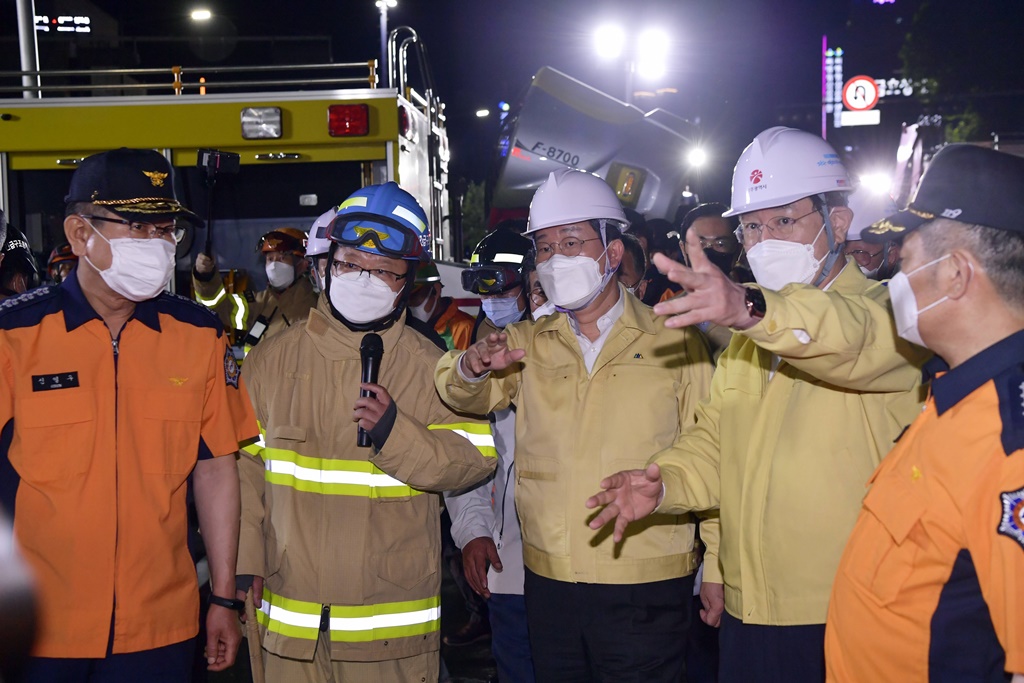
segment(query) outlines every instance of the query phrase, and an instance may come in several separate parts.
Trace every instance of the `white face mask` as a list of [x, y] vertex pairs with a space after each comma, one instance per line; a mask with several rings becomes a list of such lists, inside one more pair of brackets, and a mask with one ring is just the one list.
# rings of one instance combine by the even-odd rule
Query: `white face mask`
[[536, 269], [539, 280], [550, 302], [561, 308], [574, 311], [584, 308], [591, 303], [604, 288], [613, 275], [614, 271], [607, 271], [602, 275], [598, 261], [590, 257], [579, 255], [572, 257], [567, 257], [561, 254], [556, 254], [547, 260], [537, 265]]
[[554, 302], [548, 301], [537, 307], [532, 311], [531, 315], [534, 321], [536, 321], [540, 318], [552, 314], [556, 312]]
[[909, 281], [909, 276], [951, 257], [947, 254], [919, 267], [908, 273], [898, 272], [890, 280], [888, 286], [898, 335], [909, 342], [922, 346], [926, 346], [919, 333], [918, 320], [920, 315], [948, 300], [948, 296], [943, 297], [921, 309], [917, 308], [917, 300]]
[[356, 324], [364, 324], [383, 319], [393, 312], [397, 295], [386, 282], [375, 276], [367, 274], [364, 278], [363, 273], [346, 273], [338, 277], [332, 277], [330, 282], [329, 299], [334, 308], [347, 320]]
[[290, 263], [283, 261], [268, 261], [265, 267], [269, 284], [276, 289], [284, 289], [290, 286], [295, 280], [295, 266]]
[[782, 289], [787, 284], [796, 283], [811, 284], [828, 254], [819, 260], [814, 257], [814, 245], [824, 230], [823, 224], [814, 240], [809, 244], [772, 239], [765, 239], [747, 250], [747, 259], [757, 284], [772, 290]]
[[433, 293], [432, 291], [420, 305], [409, 305], [408, 308], [412, 317], [422, 322], [429, 322], [433, 311], [427, 308], [430, 304], [433, 298]]
[[869, 279], [875, 279], [881, 267], [881, 263], [879, 266], [873, 269], [869, 269], [862, 266], [858, 266], [862, 273]]
[[145, 239], [123, 238], [107, 239], [89, 223], [98, 236], [109, 244], [111, 253], [111, 266], [105, 270], [97, 269], [86, 254], [85, 259], [100, 275], [109, 288], [131, 301], [140, 302], [154, 298], [167, 286], [173, 273], [176, 245], [168, 240], [159, 238]]

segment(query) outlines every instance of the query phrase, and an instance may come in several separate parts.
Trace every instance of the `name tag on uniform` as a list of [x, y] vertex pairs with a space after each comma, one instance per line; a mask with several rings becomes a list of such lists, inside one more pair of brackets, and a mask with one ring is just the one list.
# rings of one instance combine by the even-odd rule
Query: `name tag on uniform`
[[79, 380], [78, 371], [55, 374], [39, 375], [32, 375], [32, 388], [33, 392], [38, 392], [79, 387]]

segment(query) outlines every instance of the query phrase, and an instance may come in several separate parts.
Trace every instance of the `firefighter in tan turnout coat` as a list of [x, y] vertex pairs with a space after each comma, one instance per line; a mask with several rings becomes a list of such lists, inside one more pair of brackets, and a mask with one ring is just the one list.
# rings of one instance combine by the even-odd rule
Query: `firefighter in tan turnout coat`
[[[439, 491], [467, 487], [489, 475], [497, 459], [488, 423], [454, 413], [441, 402], [433, 386], [433, 369], [441, 353], [425, 338], [404, 326], [404, 310], [417, 260], [426, 255], [429, 236], [426, 216], [413, 197], [393, 183], [363, 188], [342, 203], [327, 233], [332, 241], [324, 291], [304, 324], [291, 327], [254, 348], [242, 370], [261, 426], [262, 441], [245, 447], [241, 465], [243, 512], [238, 574], [252, 576], [263, 601], [258, 613], [268, 681], [438, 680], [440, 561]], [[377, 333], [384, 345], [379, 382], [361, 385], [360, 347], [367, 333]], [[368, 431], [371, 447], [357, 447], [357, 426]], [[359, 399], [361, 386], [376, 395]]]

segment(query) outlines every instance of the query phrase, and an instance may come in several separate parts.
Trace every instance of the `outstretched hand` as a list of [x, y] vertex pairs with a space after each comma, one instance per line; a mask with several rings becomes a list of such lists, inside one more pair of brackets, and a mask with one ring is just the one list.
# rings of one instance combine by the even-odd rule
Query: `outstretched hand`
[[468, 375], [474, 377], [479, 377], [488, 372], [505, 369], [512, 364], [521, 360], [527, 356], [524, 349], [509, 349], [507, 345], [507, 335], [503, 332], [496, 332], [488, 335], [484, 339], [469, 347], [460, 359], [463, 371]]
[[655, 314], [672, 316], [666, 322], [666, 327], [682, 327], [710, 321], [721, 326], [743, 329], [750, 327], [758, 321], [747, 312], [745, 288], [729, 279], [726, 274], [709, 260], [700, 245], [700, 239], [694, 230], [688, 230], [686, 237], [687, 253], [692, 265], [688, 267], [661, 254], [656, 254], [653, 258], [654, 266], [671, 281], [681, 286], [686, 294], [657, 304], [654, 308]]
[[593, 509], [603, 505], [604, 509], [588, 524], [590, 528], [596, 530], [614, 520], [614, 542], [620, 542], [629, 523], [643, 518], [652, 513], [661, 501], [663, 490], [663, 485], [659, 465], [652, 463], [643, 470], [624, 470], [603, 479], [600, 483], [602, 491], [587, 499], [585, 507]]

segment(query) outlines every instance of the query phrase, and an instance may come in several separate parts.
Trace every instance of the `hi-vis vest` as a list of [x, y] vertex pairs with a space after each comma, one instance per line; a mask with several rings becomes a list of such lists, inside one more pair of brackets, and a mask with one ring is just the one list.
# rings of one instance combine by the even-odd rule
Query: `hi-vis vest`
[[375, 661], [413, 656], [438, 649], [440, 569], [439, 495], [428, 492], [463, 488], [486, 477], [496, 465], [496, 453], [488, 422], [455, 414], [442, 403], [433, 388], [433, 369], [441, 351], [400, 322], [381, 334], [385, 347], [379, 383], [389, 391], [398, 409], [395, 424], [382, 449], [356, 447], [357, 431], [350, 415], [359, 393], [359, 347], [363, 334], [350, 331], [332, 318], [324, 300], [303, 325], [292, 327], [255, 347], [242, 370], [261, 426], [261, 440], [244, 446], [240, 466], [243, 502], [238, 572], [266, 577], [259, 618], [267, 650], [281, 656], [311, 661], [320, 632], [329, 632], [334, 660]]

